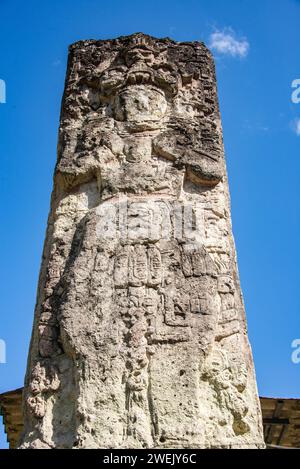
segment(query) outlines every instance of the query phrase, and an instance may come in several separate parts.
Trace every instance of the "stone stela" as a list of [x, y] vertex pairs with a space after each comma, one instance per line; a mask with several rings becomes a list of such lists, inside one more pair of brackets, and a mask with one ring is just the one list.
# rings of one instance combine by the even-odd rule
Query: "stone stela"
[[139, 33], [117, 39], [81, 41], [70, 46], [66, 84], [62, 104], [57, 160], [51, 206], [40, 276], [34, 324], [23, 396], [24, 430], [20, 444], [22, 448], [264, 448], [261, 416], [251, 351], [247, 337], [244, 308], [237, 269], [235, 248], [231, 229], [230, 206], [213, 58], [205, 45], [199, 42], [176, 42], [170, 39], [158, 39]]

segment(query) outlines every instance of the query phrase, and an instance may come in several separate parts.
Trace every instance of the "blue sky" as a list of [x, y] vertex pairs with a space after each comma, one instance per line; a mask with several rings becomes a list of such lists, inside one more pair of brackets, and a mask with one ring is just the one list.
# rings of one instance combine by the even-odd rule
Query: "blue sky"
[[[80, 39], [110, 38], [141, 31], [159, 37], [169, 36], [178, 41], [203, 40], [214, 47], [227, 162], [231, 191], [233, 224], [250, 336], [255, 362], [260, 395], [280, 397], [300, 397], [300, 366], [291, 362], [291, 341], [300, 337], [299, 252], [300, 227], [299, 210], [300, 137], [297, 133], [297, 123], [300, 118], [300, 105], [291, 102], [291, 82], [300, 77], [299, 31], [300, 23], [300, 2], [295, 0], [139, 0], [50, 0], [41, 1], [0, 0], [0, 78], [6, 82], [6, 104], [0, 104], [0, 196], [1, 216], [0, 239], [1, 260], [0, 279], [0, 338], [7, 343], [7, 364], [0, 364], [0, 393], [22, 385], [32, 324], [37, 282], [52, 185], [52, 177], [56, 156], [56, 145], [61, 96], [63, 91], [68, 45]], [[5, 438], [0, 429], [0, 447], [6, 447]]]

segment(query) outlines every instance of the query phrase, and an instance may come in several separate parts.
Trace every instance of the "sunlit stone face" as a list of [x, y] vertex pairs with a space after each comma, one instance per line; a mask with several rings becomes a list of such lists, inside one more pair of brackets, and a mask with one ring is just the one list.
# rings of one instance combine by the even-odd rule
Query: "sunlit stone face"
[[152, 87], [148, 87], [144, 85], [133, 85], [135, 86], [130, 86], [116, 96], [114, 106], [115, 118], [120, 121], [126, 121], [137, 125], [137, 127], [141, 126], [142, 128], [153, 129], [157, 128], [160, 121], [164, 115], [167, 109], [167, 102], [164, 93], [161, 91]]

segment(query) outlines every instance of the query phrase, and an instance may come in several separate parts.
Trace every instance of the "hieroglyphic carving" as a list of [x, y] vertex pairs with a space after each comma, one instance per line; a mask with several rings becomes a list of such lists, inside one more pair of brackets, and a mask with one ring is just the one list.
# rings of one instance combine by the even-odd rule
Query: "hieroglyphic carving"
[[238, 311], [235, 305], [235, 289], [233, 281], [230, 275], [220, 275], [218, 279], [218, 291], [220, 296], [221, 302], [221, 309], [218, 322], [219, 326], [217, 334], [216, 340], [220, 340], [231, 335], [239, 333], [240, 327], [238, 315]]

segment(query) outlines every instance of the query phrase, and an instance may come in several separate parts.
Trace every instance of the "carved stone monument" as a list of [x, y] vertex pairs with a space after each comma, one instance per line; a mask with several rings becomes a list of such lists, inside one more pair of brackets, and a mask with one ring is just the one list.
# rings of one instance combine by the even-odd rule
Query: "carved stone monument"
[[213, 58], [203, 43], [158, 39], [140, 33], [112, 40], [81, 41], [70, 47], [67, 76], [62, 108], [54, 188], [42, 264], [24, 395], [25, 428], [20, 447], [25, 448], [215, 448], [263, 447], [261, 416], [252, 358], [247, 336], [244, 309], [237, 269], [235, 249], [231, 229], [230, 208]]

